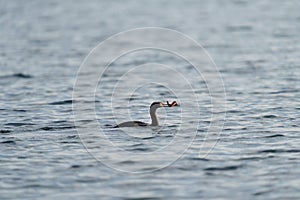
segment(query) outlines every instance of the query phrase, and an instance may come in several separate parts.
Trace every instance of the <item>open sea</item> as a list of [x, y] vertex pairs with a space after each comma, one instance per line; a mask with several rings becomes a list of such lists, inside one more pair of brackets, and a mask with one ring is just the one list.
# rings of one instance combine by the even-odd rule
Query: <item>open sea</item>
[[[283, 1], [275, 0], [230, 0], [226, 1], [216, 0], [206, 1], [189, 0], [117, 1], [33, 0], [0, 0], [0, 200], [19, 199], [128, 199], [300, 199], [300, 2], [296, 0]], [[122, 31], [139, 30], [144, 27], [161, 27], [162, 31], [182, 33], [201, 44], [203, 48], [201, 52], [190, 43], [182, 43], [174, 37], [146, 32], [111, 44], [98, 51], [94, 49], [99, 43]], [[192, 59], [203, 64], [199, 75], [191, 64], [179, 56], [163, 50], [153, 49], [144, 49], [120, 55], [106, 68], [107, 58], [113, 56], [122, 49], [150, 38], [157, 45], [167, 45], [179, 51], [188, 52]], [[180, 107], [162, 108], [157, 111], [160, 122], [160, 127], [112, 128], [115, 124], [129, 120], [138, 120], [149, 122], [149, 106], [153, 101], [178, 101]]]

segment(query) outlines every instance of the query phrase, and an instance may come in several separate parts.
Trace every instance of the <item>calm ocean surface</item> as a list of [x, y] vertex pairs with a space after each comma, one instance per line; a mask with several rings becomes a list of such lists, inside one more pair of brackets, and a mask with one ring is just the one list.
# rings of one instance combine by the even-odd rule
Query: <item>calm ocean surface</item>
[[[0, 7], [0, 199], [194, 199], [300, 199], [300, 24], [300, 2], [295, 0], [285, 1], [236, 0], [222, 1], [125, 1], [60, 1], [56, 0], [6, 1], [2, 0]], [[154, 51], [137, 52], [119, 59], [103, 74], [102, 83], [95, 88], [95, 101], [86, 101], [83, 108], [72, 97], [77, 71], [86, 56], [98, 43], [119, 32], [142, 27], [162, 27], [180, 31], [202, 44], [216, 64], [223, 79], [226, 96], [226, 117], [221, 134], [206, 138], [212, 114], [210, 96], [203, 80], [193, 79], [193, 71], [189, 65], [169, 55], [158, 54]], [[181, 70], [192, 81], [199, 99], [199, 112], [187, 109], [188, 116], [180, 116], [186, 105], [193, 105], [193, 101], [189, 102], [189, 92], [183, 89], [186, 99], [180, 99], [168, 88], [155, 84], [138, 85], [133, 94], [123, 94], [122, 98], [115, 98], [114, 115], [111, 111], [111, 92], [120, 77], [130, 67], [150, 62], [165, 64]], [[163, 109], [158, 112], [162, 125], [158, 128], [128, 128], [125, 132], [110, 127], [117, 122], [129, 120], [127, 116], [134, 120], [149, 121], [148, 108], [151, 103], [160, 100], [178, 100], [184, 107]], [[136, 71], [137, 77], [128, 77], [129, 85], [137, 85], [140, 77], [175, 79], [167, 74], [155, 73], [148, 68], [144, 71]], [[77, 128], [74, 122], [72, 106], [84, 112], [95, 107], [96, 118], [80, 119]], [[102, 130], [98, 133], [94, 128], [78, 135], [78, 128], [88, 128], [92, 121], [97, 121]], [[201, 156], [200, 150], [207, 148], [202, 144], [215, 145], [207, 156]], [[89, 87], [89, 78], [95, 71], [86, 71], [84, 79]], [[224, 113], [216, 107], [214, 113]], [[195, 119], [200, 120], [199, 125], [195, 125]], [[175, 87], [182, 87], [181, 81]], [[120, 48], [117, 43], [113, 48]], [[123, 156], [124, 151], [130, 156]], [[169, 42], [176, 45], [176, 41]]]

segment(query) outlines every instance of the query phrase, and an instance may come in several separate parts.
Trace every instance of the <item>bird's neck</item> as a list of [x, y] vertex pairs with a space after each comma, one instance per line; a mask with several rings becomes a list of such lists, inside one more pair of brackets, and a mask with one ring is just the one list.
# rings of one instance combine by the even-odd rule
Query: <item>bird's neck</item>
[[152, 126], [158, 126], [159, 124], [156, 113], [156, 108], [150, 108], [150, 114], [152, 122], [151, 123]]

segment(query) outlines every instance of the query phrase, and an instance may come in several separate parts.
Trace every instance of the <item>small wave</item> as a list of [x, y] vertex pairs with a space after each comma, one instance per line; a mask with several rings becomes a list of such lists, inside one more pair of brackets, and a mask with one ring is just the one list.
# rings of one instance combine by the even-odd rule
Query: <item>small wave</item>
[[8, 133], [13, 132], [11, 130], [3, 129], [1, 131], [0, 129], [0, 133]]
[[79, 165], [71, 165], [70, 169], [71, 168], [79, 168], [83, 166]]
[[271, 114], [267, 115], [262, 116], [262, 118], [276, 118], [278, 116]]
[[149, 148], [137, 147], [136, 148], [130, 149], [127, 150], [134, 151], [145, 152], [151, 150]]
[[224, 128], [224, 131], [228, 131], [239, 130], [247, 130], [247, 127], [243, 127], [237, 126], [238, 127], [228, 128]]
[[143, 137], [140, 139], [144, 140], [147, 140], [152, 139], [157, 137], [154, 136], [151, 136], [147, 137]]
[[210, 160], [206, 158], [196, 157], [187, 158], [190, 160], [205, 161], [209, 161]]
[[47, 127], [49, 126], [40, 128], [40, 130], [51, 131], [51, 130], [55, 130], [55, 128], [53, 127]]
[[239, 161], [244, 160], [259, 160], [271, 158], [275, 157], [273, 156], [259, 157], [260, 156], [253, 156], [249, 157], [243, 157], [236, 160], [241, 160]]
[[[160, 169], [161, 168], [149, 167], [144, 167], [146, 168], [142, 168], [141, 171], [144, 172], [148, 172], [159, 171]], [[157, 198], [155, 198], [142, 198], [145, 199], [152, 199], [150, 200], [155, 199]], [[132, 200], [131, 197], [130, 199]]]
[[252, 195], [257, 196], [263, 195], [267, 193], [273, 192], [273, 190], [267, 190], [263, 191], [257, 192]]
[[16, 144], [16, 142], [12, 140], [8, 140], [0, 142], [2, 144]]
[[26, 79], [33, 78], [33, 76], [28, 74], [19, 73], [15, 73], [15, 74], [8, 75], [0, 76], [0, 78], [21, 78]]
[[16, 158], [20, 159], [27, 159], [29, 157], [22, 155], [21, 155]]
[[40, 130], [49, 131], [62, 130], [69, 129], [73, 129], [76, 127], [74, 126], [56, 126], [58, 127], [50, 126], [46, 126], [39, 129]]
[[242, 167], [241, 165], [232, 165], [234, 166], [219, 167], [211, 167], [203, 169], [206, 171], [223, 171], [234, 170], [238, 169]]
[[275, 135], [271, 135], [263, 137], [264, 138], [269, 138], [280, 137], [284, 137], [284, 135], [280, 134], [273, 134]]
[[72, 104], [73, 102], [73, 100], [65, 100], [61, 101], [58, 101], [49, 103], [49, 105], [59, 105]]
[[7, 111], [20, 112], [27, 112], [27, 110], [21, 109], [0, 109], [0, 111]]
[[295, 93], [300, 91], [296, 89], [291, 89], [289, 90], [281, 90], [270, 92], [268, 93], [271, 94], [275, 94], [290, 93]]
[[51, 122], [54, 123], [64, 123], [69, 121], [63, 120], [58, 120], [56, 121]]
[[13, 109], [13, 111], [18, 112], [28, 112], [26, 110], [20, 109]]
[[133, 144], [128, 147], [139, 147], [144, 145], [141, 143], [136, 143], [138, 144]]
[[66, 137], [68, 139], [79, 139], [79, 136], [77, 135], [71, 135]]
[[266, 149], [268, 150], [263, 150], [256, 152], [259, 153], [299, 153], [300, 151], [300, 149]]
[[36, 125], [32, 123], [7, 123], [4, 125], [11, 126], [17, 126], [15, 127], [19, 126], [23, 126], [32, 125]]
[[230, 110], [226, 111], [226, 113], [240, 113], [242, 111], [238, 110]]
[[80, 142], [76, 140], [74, 141], [75, 140], [68, 141], [70, 140], [67, 140], [59, 142], [62, 144], [76, 144], [80, 143]]
[[103, 125], [103, 129], [104, 127], [107, 128], [113, 128], [117, 125], [105, 124]]
[[135, 164], [137, 162], [130, 160], [126, 160], [124, 161], [118, 163], [120, 164]]

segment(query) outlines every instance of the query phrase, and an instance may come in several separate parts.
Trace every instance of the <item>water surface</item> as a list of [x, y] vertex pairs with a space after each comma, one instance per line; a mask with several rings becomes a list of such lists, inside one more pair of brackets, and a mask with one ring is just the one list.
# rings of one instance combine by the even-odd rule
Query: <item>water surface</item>
[[[300, 90], [299, 49], [300, 18], [298, 1], [206, 1], [129, 1], [125, 3], [120, 1], [91, 1], [87, 2], [61, 1], [0, 1], [0, 47], [0, 113], [0, 199], [71, 199], [137, 199], [141, 198], [156, 199], [254, 199], [298, 199], [300, 180], [300, 141], [299, 132]], [[95, 151], [103, 152], [107, 159], [120, 168], [145, 173], [126, 173], [112, 169], [103, 163], [97, 161], [86, 150], [79, 137], [73, 120], [72, 109], [72, 93], [77, 71], [84, 58], [94, 46], [108, 37], [121, 31], [146, 26], [156, 26], [175, 29], [190, 36], [202, 44], [217, 64], [224, 81], [227, 99], [227, 112], [224, 127], [217, 144], [206, 158], [199, 157], [199, 151], [210, 123], [211, 102], [203, 80], [199, 80], [198, 85], [201, 112], [190, 119], [201, 119], [194, 138], [191, 130], [195, 128], [193, 123], [180, 126], [187, 135], [179, 134], [180, 110], [163, 110], [159, 113], [164, 124], [159, 131], [150, 129], [130, 129], [130, 136], [106, 126], [127, 119], [122, 115], [117, 118], [111, 117], [105, 87], [110, 88], [118, 76], [119, 66], [131, 66], [153, 60], [179, 67], [188, 74], [190, 69], [185, 63], [175, 61], [172, 56], [158, 56], [154, 53], [143, 56], [134, 56], [118, 60], [115, 64], [116, 71], [108, 71], [104, 78], [107, 83], [97, 88], [95, 102], [87, 102], [87, 106], [96, 104], [97, 119], [108, 137], [123, 150], [141, 155], [148, 155], [160, 149], [176, 139], [185, 144], [193, 139], [193, 143], [178, 160], [163, 169], [156, 171], [149, 166], [162, 165], [161, 159], [154, 157], [147, 159], [118, 157], [118, 152], [102, 145], [102, 141], [89, 138]], [[166, 88], [155, 85], [145, 85], [136, 91], [130, 99], [118, 99], [127, 104], [117, 108], [121, 113], [124, 108], [132, 106], [129, 115], [134, 119], [148, 121], [148, 107], [151, 102], [160, 98], [173, 100], [174, 94]], [[163, 152], [171, 159], [179, 155], [175, 145]]]

